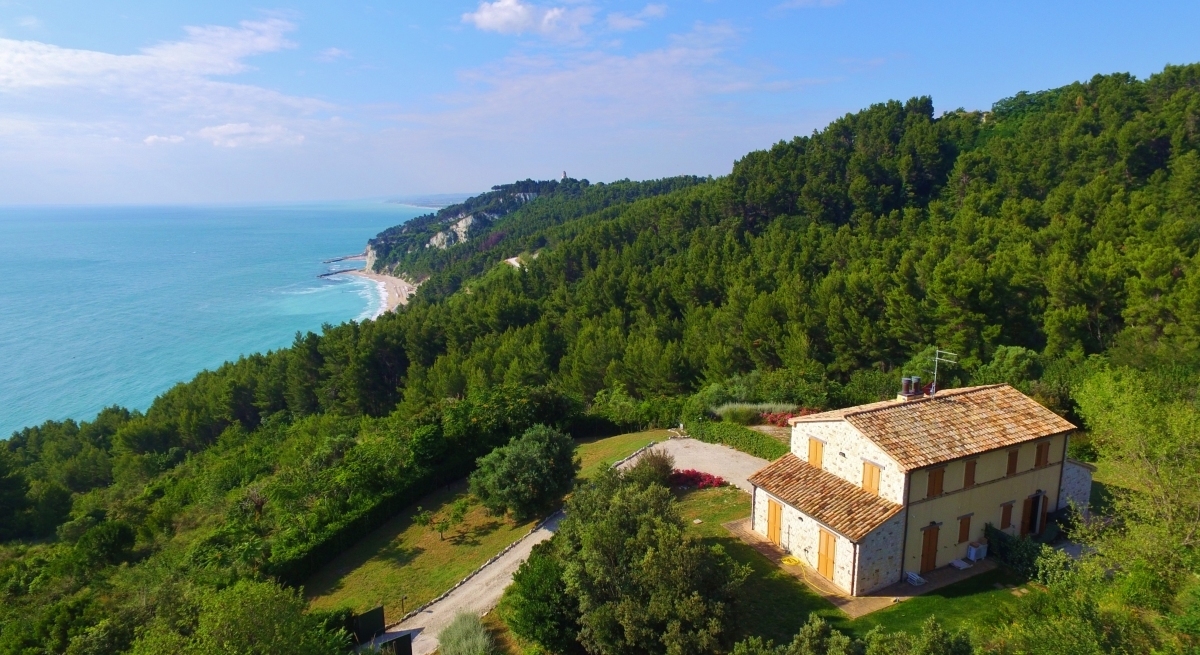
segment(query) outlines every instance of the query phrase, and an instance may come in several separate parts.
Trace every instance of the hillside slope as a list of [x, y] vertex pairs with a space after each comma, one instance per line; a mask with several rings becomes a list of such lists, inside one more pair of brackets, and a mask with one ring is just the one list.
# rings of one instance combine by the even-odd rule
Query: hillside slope
[[[1143, 367], [1197, 363], [1200, 310], [1200, 65], [1169, 68], [1147, 80], [1117, 74], [1001, 101], [990, 111], [934, 115], [929, 98], [880, 104], [837, 120], [820, 132], [746, 155], [725, 178], [592, 185], [574, 181], [517, 184], [379, 235], [375, 266], [426, 280], [405, 311], [298, 336], [292, 347], [227, 364], [167, 391], [144, 415], [112, 408], [90, 423], [52, 422], [16, 433], [0, 453], [0, 568], [0, 652], [122, 652], [146, 624], [184, 635], [199, 624], [206, 590], [268, 575], [294, 583], [414, 497], [469, 470], [475, 458], [536, 422], [583, 432], [646, 410], [633, 421], [671, 422], [687, 395], [702, 406], [717, 397], [830, 406], [891, 394], [899, 371], [931, 344], [961, 353], [960, 379], [1041, 379], [1040, 396], [1070, 411], [1068, 373], [1092, 354]], [[466, 211], [487, 218], [456, 236], [428, 246]], [[519, 270], [502, 261], [528, 252]]]

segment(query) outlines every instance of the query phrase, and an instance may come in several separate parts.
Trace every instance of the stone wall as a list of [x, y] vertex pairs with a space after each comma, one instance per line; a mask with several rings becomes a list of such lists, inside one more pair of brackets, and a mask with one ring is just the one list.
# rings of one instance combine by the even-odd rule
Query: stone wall
[[[818, 570], [819, 540], [819, 531], [823, 526], [819, 522], [775, 498], [782, 506], [782, 518], [780, 537], [782, 548], [800, 560], [815, 571]], [[854, 544], [844, 537], [825, 528], [835, 536], [834, 572], [833, 583], [848, 593], [853, 584]], [[752, 526], [755, 532], [767, 537], [767, 501], [773, 497], [761, 488], [755, 488], [753, 507]]]
[[905, 476], [899, 465], [878, 446], [844, 421], [797, 422], [792, 428], [791, 447], [793, 454], [802, 460], [808, 461], [808, 438], [816, 438], [824, 443], [823, 469], [857, 486], [861, 486], [863, 481], [863, 463], [868, 462], [880, 467], [880, 497], [898, 504], [903, 504]]
[[864, 595], [900, 581], [902, 574], [902, 553], [906, 512], [902, 511], [881, 526], [867, 535], [859, 545], [858, 584], [857, 595]]
[[1062, 480], [1057, 509], [1065, 509], [1073, 502], [1081, 513], [1085, 516], [1087, 515], [1092, 484], [1092, 474], [1094, 469], [1088, 465], [1069, 458], [1065, 462], [1062, 476]]

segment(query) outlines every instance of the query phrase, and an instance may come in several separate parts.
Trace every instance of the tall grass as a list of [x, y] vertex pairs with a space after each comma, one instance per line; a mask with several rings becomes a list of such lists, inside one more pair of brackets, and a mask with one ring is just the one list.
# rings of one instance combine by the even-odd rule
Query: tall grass
[[798, 406], [792, 404], [774, 403], [750, 403], [733, 402], [723, 404], [712, 409], [713, 413], [719, 416], [724, 420], [742, 425], [757, 425], [763, 422], [762, 415], [768, 413], [781, 413], [794, 411]]
[[471, 613], [464, 612], [458, 614], [452, 622], [438, 635], [440, 655], [492, 655], [496, 652], [495, 645], [488, 631], [478, 616]]

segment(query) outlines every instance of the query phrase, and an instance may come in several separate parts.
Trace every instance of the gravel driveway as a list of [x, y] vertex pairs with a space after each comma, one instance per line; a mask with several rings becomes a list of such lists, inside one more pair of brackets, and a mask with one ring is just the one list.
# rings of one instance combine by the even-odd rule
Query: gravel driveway
[[[413, 655], [428, 655], [438, 649], [437, 635], [460, 612], [473, 612], [481, 615], [495, 606], [519, 566], [528, 556], [534, 545], [552, 537], [564, 515], [560, 510], [540, 528], [524, 538], [514, 547], [494, 562], [488, 565], [467, 582], [417, 615], [387, 630], [386, 636], [396, 633], [413, 633]], [[694, 469], [720, 476], [749, 493], [750, 487], [747, 478], [769, 462], [724, 446], [704, 443], [688, 438], [681, 438], [658, 443], [654, 448], [664, 450], [675, 458], [675, 467], [679, 469]], [[630, 466], [633, 461], [625, 463], [622, 467]]]

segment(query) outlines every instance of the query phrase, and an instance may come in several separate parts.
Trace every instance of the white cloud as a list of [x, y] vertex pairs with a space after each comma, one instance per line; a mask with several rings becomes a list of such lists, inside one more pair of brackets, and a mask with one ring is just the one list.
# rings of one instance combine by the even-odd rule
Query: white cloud
[[64, 48], [36, 41], [23, 41], [0, 38], [0, 91], [34, 87], [65, 86], [143, 86], [167, 81], [216, 75], [232, 75], [249, 69], [243, 60], [250, 56], [273, 52], [295, 46], [283, 36], [295, 27], [289, 22], [277, 18], [263, 21], [245, 21], [237, 28], [220, 26], [186, 27], [187, 39], [149, 47], [134, 55], [118, 55], [95, 51]]
[[316, 57], [317, 61], [326, 62], [332, 62], [341, 59], [347, 59], [351, 58], [351, 54], [347, 51], [336, 47], [330, 47], [320, 51]]
[[229, 148], [251, 145], [262, 145], [274, 143], [291, 144], [298, 144], [304, 141], [304, 136], [296, 133], [281, 125], [252, 126], [248, 123], [232, 123], [215, 126], [205, 127], [197, 132], [198, 136], [203, 139], [212, 141], [213, 145], [218, 147]]
[[34, 16], [26, 16], [18, 19], [17, 23], [19, 26], [28, 30], [34, 30], [39, 29], [43, 26], [41, 20]]
[[665, 4], [648, 4], [639, 12], [630, 16], [620, 12], [614, 12], [607, 15], [606, 20], [609, 28], [615, 31], [627, 31], [645, 26], [649, 20], [665, 16], [667, 8]]
[[145, 138], [143, 141], [146, 145], [167, 144], [177, 144], [184, 141], [184, 137], [177, 135], [162, 136], [156, 135], [152, 135]]
[[463, 22], [473, 24], [477, 29], [505, 34], [519, 34], [532, 33], [560, 39], [576, 39], [582, 36], [582, 28], [593, 21], [595, 10], [588, 6], [572, 8], [562, 7], [545, 7], [517, 0], [497, 0], [493, 2], [481, 2], [476, 11], [464, 14], [462, 18]]

